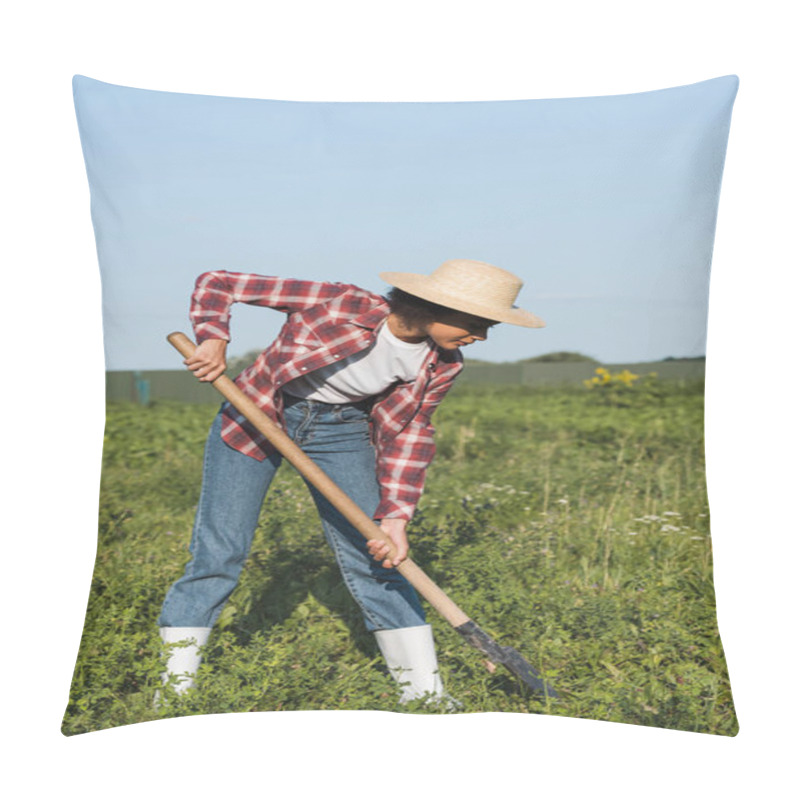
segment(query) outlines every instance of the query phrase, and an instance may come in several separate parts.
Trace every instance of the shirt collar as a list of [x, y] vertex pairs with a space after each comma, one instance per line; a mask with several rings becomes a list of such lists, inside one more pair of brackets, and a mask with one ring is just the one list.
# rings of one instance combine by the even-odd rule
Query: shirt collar
[[[350, 320], [351, 324], [374, 330], [383, 322], [388, 318], [390, 311], [390, 306], [385, 300], [378, 305], [373, 307], [362, 314], [354, 317]], [[431, 351], [427, 360], [435, 366], [438, 362], [439, 358], [439, 349], [430, 338], [426, 341]]]

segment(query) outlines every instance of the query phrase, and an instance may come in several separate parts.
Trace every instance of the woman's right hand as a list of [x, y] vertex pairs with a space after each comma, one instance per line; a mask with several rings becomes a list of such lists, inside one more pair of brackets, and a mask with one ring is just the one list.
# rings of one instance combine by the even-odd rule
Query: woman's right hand
[[194, 354], [183, 362], [201, 382], [211, 382], [224, 373], [226, 366], [225, 354], [228, 341], [221, 339], [209, 339], [202, 342], [195, 350]]

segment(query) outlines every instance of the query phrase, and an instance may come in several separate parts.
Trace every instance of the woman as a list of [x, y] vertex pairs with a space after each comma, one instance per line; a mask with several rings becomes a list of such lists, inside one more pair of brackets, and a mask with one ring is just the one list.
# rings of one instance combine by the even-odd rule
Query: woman
[[[479, 261], [449, 260], [429, 275], [387, 272], [379, 276], [393, 287], [385, 298], [350, 284], [305, 281], [218, 271], [198, 277], [189, 312], [199, 347], [184, 363], [201, 381], [212, 382], [224, 372], [231, 304], [242, 301], [283, 311], [288, 318], [276, 339], [235, 382], [277, 424], [378, 524], [394, 545], [364, 539], [315, 488], [308, 484], [343, 578], [394, 677], [403, 684], [400, 703], [421, 697], [447, 698], [440, 680], [432, 633], [416, 593], [395, 568], [408, 556], [407, 523], [413, 516], [435, 448], [431, 416], [464, 365], [460, 348], [485, 339], [489, 328], [503, 321], [526, 327], [543, 327], [543, 320], [512, 305], [523, 283], [508, 271]], [[190, 688], [211, 629], [236, 584], [250, 547], [266, 492], [282, 459], [265, 438], [227, 402], [214, 420], [206, 446], [202, 487], [190, 549], [192, 557], [182, 577], [168, 590], [159, 621], [161, 637], [170, 650], [164, 681], [173, 676], [178, 693]]]

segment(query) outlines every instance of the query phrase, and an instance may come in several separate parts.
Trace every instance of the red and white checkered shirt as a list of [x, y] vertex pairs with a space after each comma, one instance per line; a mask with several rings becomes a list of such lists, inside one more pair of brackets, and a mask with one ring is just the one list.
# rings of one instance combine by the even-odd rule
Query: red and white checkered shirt
[[[229, 339], [230, 306], [238, 301], [284, 311], [288, 316], [277, 338], [234, 381], [277, 425], [284, 429], [282, 386], [296, 378], [367, 349], [376, 341], [379, 326], [391, 312], [387, 299], [351, 284], [308, 281], [214, 270], [198, 276], [192, 298], [190, 316], [198, 344], [208, 339]], [[375, 398], [371, 411], [372, 439], [377, 455], [377, 474], [382, 496], [374, 517], [411, 519], [423, 489], [426, 471], [435, 454], [434, 432], [431, 416], [463, 367], [463, 356], [458, 350], [444, 351], [428, 340], [430, 350], [415, 381], [396, 383]], [[224, 413], [222, 437], [230, 446], [247, 455], [262, 461], [275, 449], [239, 412], [229, 405]]]

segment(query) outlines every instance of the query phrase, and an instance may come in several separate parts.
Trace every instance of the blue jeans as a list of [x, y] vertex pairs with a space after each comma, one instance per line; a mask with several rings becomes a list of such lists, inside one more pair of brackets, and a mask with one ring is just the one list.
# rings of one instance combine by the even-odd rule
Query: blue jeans
[[[191, 557], [182, 577], [167, 591], [158, 624], [163, 627], [212, 627], [238, 582], [242, 567], [249, 553], [264, 498], [283, 458], [277, 452], [262, 462], [238, 452], [221, 439], [221, 410], [212, 424], [205, 449], [202, 487], [190, 547]], [[371, 518], [379, 504], [379, 486], [376, 475], [376, 454], [369, 435], [367, 404], [363, 403], [330, 404], [285, 396], [286, 433]], [[364, 537], [306, 480], [320, 516], [324, 534], [338, 562], [344, 583], [360, 608], [368, 631], [425, 625], [425, 615], [413, 587], [394, 569], [385, 569], [370, 557]]]

